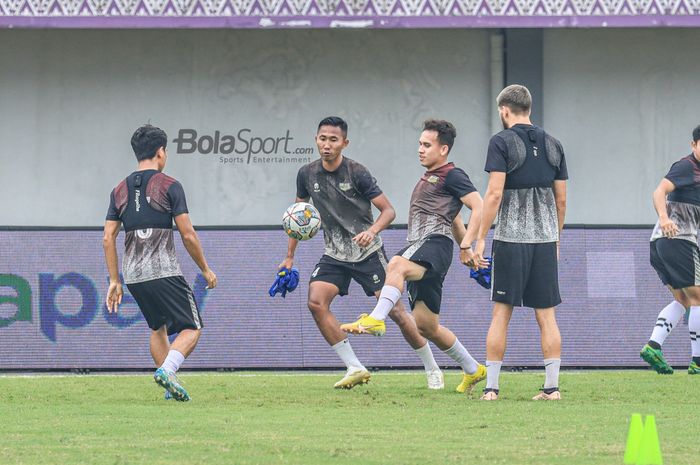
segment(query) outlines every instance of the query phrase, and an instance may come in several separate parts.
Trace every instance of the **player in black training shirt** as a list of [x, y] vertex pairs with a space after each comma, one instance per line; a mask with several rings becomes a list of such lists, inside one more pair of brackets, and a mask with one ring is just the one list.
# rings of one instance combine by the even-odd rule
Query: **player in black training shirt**
[[[321, 333], [347, 367], [347, 374], [335, 384], [336, 388], [349, 388], [368, 381], [371, 375], [357, 358], [345, 334], [330, 309], [331, 302], [338, 295], [346, 295], [351, 279], [360, 284], [367, 295], [378, 297], [385, 279], [386, 257], [379, 234], [395, 219], [395, 210], [365, 166], [341, 154], [349, 142], [347, 138], [347, 123], [339, 117], [327, 117], [319, 123], [316, 139], [320, 159], [302, 167], [297, 176], [297, 202], [311, 199], [321, 215], [325, 244], [325, 252], [311, 275], [308, 300], [308, 306]], [[444, 386], [442, 373], [436, 363], [426, 339], [419, 334], [414, 321], [399, 302], [389, 314], [400, 328], [405, 338], [420, 357], [426, 369], [429, 389], [440, 389]], [[287, 256], [279, 267], [291, 268], [298, 241], [290, 237]], [[375, 222], [372, 213], [372, 204], [381, 212]]]
[[507, 328], [515, 306], [533, 307], [540, 329], [546, 375], [544, 389], [533, 400], [560, 400], [558, 384], [561, 350], [561, 338], [555, 316], [555, 306], [561, 303], [558, 284], [558, 249], [560, 233], [564, 223], [566, 200], [566, 182], [568, 175], [563, 149], [560, 142], [530, 122], [531, 96], [527, 88], [520, 85], [512, 85], [505, 88], [497, 98], [498, 109], [505, 129], [492, 137], [489, 144], [485, 171], [490, 173], [489, 182], [484, 199], [484, 210], [476, 247], [476, 255], [483, 258], [486, 235], [497, 217], [492, 252], [493, 259], [491, 297], [494, 302], [492, 320], [487, 337], [487, 385], [482, 400], [497, 400], [499, 391], [498, 380], [506, 345]]
[[[420, 164], [427, 170], [419, 180], [412, 194], [409, 212], [408, 237], [409, 244], [392, 258], [388, 268], [386, 282], [382, 289], [378, 302], [371, 314], [364, 314], [355, 322], [342, 325], [343, 330], [354, 333], [372, 333], [384, 330], [384, 321], [389, 311], [400, 300], [405, 281], [411, 306], [420, 333], [461, 366], [463, 370], [463, 379], [456, 391], [470, 393], [476, 384], [485, 378], [486, 368], [475, 360], [452, 332], [439, 321], [443, 282], [453, 259], [453, 238], [460, 244], [460, 259], [464, 264], [476, 268], [475, 257], [471, 249], [480, 222], [482, 199], [466, 173], [447, 160], [456, 136], [456, 130], [451, 123], [441, 120], [426, 120], [420, 137], [418, 151]], [[466, 230], [459, 214], [464, 205], [473, 210]]]
[[663, 284], [669, 288], [674, 298], [659, 314], [649, 342], [642, 349], [640, 355], [658, 374], [673, 374], [673, 369], [664, 358], [662, 351], [664, 341], [689, 308], [688, 328], [690, 333], [692, 357], [688, 370], [690, 375], [700, 374], [700, 278], [700, 252], [698, 248], [697, 237], [700, 230], [700, 125], [693, 130], [691, 146], [692, 153], [673, 164], [668, 173], [662, 180], [653, 194], [653, 203], [658, 215], [658, 220], [652, 233], [650, 247], [650, 261]]
[[[188, 393], [180, 384], [175, 374], [184, 360], [196, 346], [202, 325], [201, 319], [192, 291], [182, 275], [175, 252], [172, 225], [174, 219], [187, 251], [199, 267], [211, 290], [217, 285], [215, 273], [208, 266], [198, 238], [189, 218], [184, 191], [179, 182], [163, 173], [167, 158], [167, 137], [164, 131], [149, 124], [136, 130], [131, 139], [131, 144], [138, 161], [138, 168], [113, 189], [104, 229], [104, 250], [110, 279], [106, 300], [108, 312], [116, 312], [122, 299], [123, 291], [119, 276], [116, 238], [123, 223], [125, 231], [125, 253], [122, 265], [123, 279], [152, 331], [150, 341], [151, 354], [158, 369], [154, 375], [155, 381], [166, 389], [166, 399], [170, 395], [178, 401], [190, 400]], [[171, 346], [167, 335], [179, 333]]]

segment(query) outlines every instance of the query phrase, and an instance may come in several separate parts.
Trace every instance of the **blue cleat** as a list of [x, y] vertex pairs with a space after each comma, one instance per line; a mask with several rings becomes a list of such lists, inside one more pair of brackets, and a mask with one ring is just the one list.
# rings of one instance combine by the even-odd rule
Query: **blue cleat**
[[173, 398], [170, 392], [166, 390], [164, 396], [164, 400], [172, 400]]
[[169, 372], [162, 368], [158, 368], [154, 374], [154, 379], [157, 384], [167, 390], [176, 401], [180, 401], [182, 402], [191, 400], [189, 395], [182, 385], [180, 383], [175, 373]]

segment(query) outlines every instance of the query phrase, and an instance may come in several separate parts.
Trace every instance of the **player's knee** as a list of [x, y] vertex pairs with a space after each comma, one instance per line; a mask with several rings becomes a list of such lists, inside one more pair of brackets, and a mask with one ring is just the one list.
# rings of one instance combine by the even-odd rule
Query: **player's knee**
[[395, 256], [391, 258], [388, 264], [387, 273], [395, 273], [405, 275], [407, 268], [406, 260], [399, 256]]
[[690, 300], [683, 295], [678, 295], [680, 296], [674, 296], [676, 301], [680, 304], [686, 309], [690, 307], [691, 305]]
[[315, 300], [309, 300], [308, 303], [308, 308], [312, 315], [318, 315], [327, 311], [328, 311], [328, 306], [323, 304], [321, 301]]
[[420, 321], [415, 321], [419, 332], [424, 338], [429, 339], [433, 338], [435, 335], [437, 330], [437, 326], [429, 322], [418, 320]]

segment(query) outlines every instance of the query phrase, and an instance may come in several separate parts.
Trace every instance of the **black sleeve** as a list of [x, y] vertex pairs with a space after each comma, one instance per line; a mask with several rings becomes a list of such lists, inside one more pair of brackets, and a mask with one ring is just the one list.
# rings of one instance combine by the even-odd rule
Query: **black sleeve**
[[106, 220], [111, 221], [120, 221], [119, 213], [116, 207], [115, 199], [114, 194], [114, 190], [113, 190], [110, 195], [110, 203], [108, 209], [107, 215], [106, 216]]
[[371, 200], [382, 194], [382, 191], [379, 187], [376, 180], [364, 166], [359, 165], [353, 172], [353, 180], [356, 190], [364, 197]]
[[447, 190], [457, 198], [461, 198], [466, 195], [476, 191], [476, 189], [467, 174], [460, 168], [453, 168], [447, 175], [445, 179], [445, 186]]
[[561, 160], [557, 174], [554, 180], [568, 180], [569, 176], [568, 175], [568, 171], [564, 152], [563, 148], [560, 143], [557, 143], [557, 147], [560, 151], [561, 155]]
[[487, 154], [486, 164], [484, 170], [487, 172], [501, 172], [508, 173], [507, 155], [507, 147], [505, 142], [501, 137], [493, 136], [489, 143]]
[[296, 197], [302, 199], [309, 199], [310, 195], [307, 189], [306, 184], [306, 177], [303, 166], [298, 172], [296, 181], [297, 189]]
[[188, 213], [185, 194], [182, 186], [179, 182], [175, 181], [168, 189], [168, 198], [170, 203], [171, 213], [173, 217], [177, 216], [181, 214]]
[[673, 164], [665, 178], [672, 182], [676, 188], [680, 188], [692, 186], [694, 185], [694, 173], [692, 164], [687, 159], [683, 159]]

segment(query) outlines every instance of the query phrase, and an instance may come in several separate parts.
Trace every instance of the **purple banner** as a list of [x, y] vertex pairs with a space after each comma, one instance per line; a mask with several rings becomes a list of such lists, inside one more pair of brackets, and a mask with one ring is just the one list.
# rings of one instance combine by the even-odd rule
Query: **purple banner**
[[[103, 305], [108, 278], [102, 254], [101, 231], [0, 231], [0, 369], [87, 368], [151, 368], [148, 346], [149, 329], [128, 294], [117, 317], [108, 315]], [[285, 299], [267, 296], [277, 266], [286, 252], [286, 237], [282, 231], [221, 230], [199, 232], [210, 264], [219, 277], [219, 286], [209, 292], [177, 238], [184, 277], [193, 285], [205, 326], [199, 345], [185, 366], [192, 368], [282, 368], [339, 367], [339, 360], [320, 335], [306, 307], [307, 280], [322, 252], [323, 240], [319, 237], [299, 246], [296, 264], [303, 278], [299, 288]], [[568, 366], [643, 366], [637, 354], [649, 336], [659, 310], [671, 301], [670, 293], [663, 288], [648, 262], [648, 230], [566, 229], [561, 244], [560, 281], [564, 303], [557, 309], [563, 340], [563, 365]], [[485, 356], [485, 338], [490, 320], [489, 292], [475, 284], [456, 257], [445, 283], [441, 319], [481, 362]], [[356, 336], [350, 338], [359, 357], [367, 366], [419, 367], [420, 362], [391, 321], [383, 338]], [[520, 366], [542, 365], [539, 336], [532, 309], [516, 309], [510, 328], [505, 364]], [[372, 308], [375, 300], [367, 297], [354, 282], [349, 296], [335, 299], [333, 310], [340, 321], [349, 321]], [[664, 350], [672, 364], [686, 364], [691, 357], [687, 326], [680, 324], [670, 337]], [[383, 233], [387, 253], [392, 254], [403, 245], [406, 230], [393, 230]], [[434, 348], [439, 364], [452, 366], [453, 362]]]

